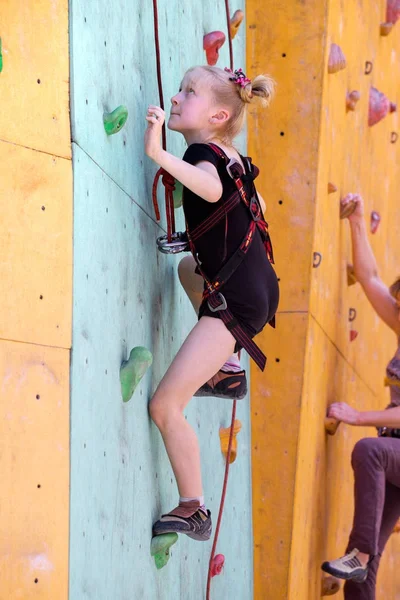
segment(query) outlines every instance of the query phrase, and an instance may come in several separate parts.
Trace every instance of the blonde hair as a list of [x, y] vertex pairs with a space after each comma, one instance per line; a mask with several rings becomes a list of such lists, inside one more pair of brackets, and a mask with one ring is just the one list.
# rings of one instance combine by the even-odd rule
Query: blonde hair
[[395, 281], [390, 287], [389, 290], [392, 296], [397, 300], [400, 294], [400, 277], [398, 277]]
[[261, 75], [257, 76], [243, 87], [231, 79], [232, 73], [225, 71], [220, 68], [213, 66], [203, 65], [189, 70], [201, 69], [207, 73], [210, 77], [211, 82], [211, 90], [217, 103], [219, 103], [231, 109], [231, 115], [223, 131], [221, 132], [224, 140], [230, 141], [238, 135], [242, 129], [246, 113], [246, 108], [247, 104], [258, 104], [264, 107], [268, 106], [274, 94], [276, 83], [269, 75]]

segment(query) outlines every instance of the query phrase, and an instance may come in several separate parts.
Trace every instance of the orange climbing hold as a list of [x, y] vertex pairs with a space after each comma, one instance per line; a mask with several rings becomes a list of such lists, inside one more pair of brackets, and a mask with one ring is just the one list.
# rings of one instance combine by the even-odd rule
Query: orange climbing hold
[[241, 10], [236, 10], [231, 19], [230, 20], [230, 30], [231, 38], [234, 39], [244, 18], [244, 12]]
[[325, 428], [326, 432], [330, 435], [334, 435], [336, 432], [341, 422], [331, 417], [326, 416], [328, 417], [325, 417]]
[[360, 98], [360, 93], [356, 90], [351, 91], [353, 92], [349, 92], [347, 93], [346, 102], [346, 107], [347, 111], [355, 111], [357, 103], [359, 102]]
[[351, 200], [346, 204], [344, 205], [340, 204], [340, 219], [344, 219], [350, 216], [355, 210], [357, 206], [356, 202], [352, 200]]
[[392, 534], [393, 533], [399, 533], [400, 531], [400, 519], [399, 519], [394, 527]]
[[321, 595], [322, 597], [326, 596], [330, 596], [335, 594], [339, 592], [341, 587], [340, 580], [333, 576], [322, 577], [321, 588]]
[[[237, 440], [236, 436], [241, 431], [242, 425], [240, 420], [235, 420], [234, 423], [233, 435], [232, 442], [230, 458], [229, 462], [232, 463], [235, 461], [237, 454]], [[221, 450], [224, 456], [227, 457], [228, 448], [231, 428], [229, 427], [227, 428], [220, 428], [219, 433], [220, 438]]]
[[215, 31], [205, 35], [203, 39], [203, 48], [206, 53], [207, 65], [213, 66], [217, 63], [219, 56], [219, 50], [225, 42], [225, 34], [220, 31]]
[[357, 278], [356, 278], [353, 265], [349, 264], [347, 266], [347, 281], [348, 287], [357, 283]]
[[336, 192], [338, 188], [337, 187], [336, 185], [330, 182], [328, 184], [328, 194], [330, 194]]

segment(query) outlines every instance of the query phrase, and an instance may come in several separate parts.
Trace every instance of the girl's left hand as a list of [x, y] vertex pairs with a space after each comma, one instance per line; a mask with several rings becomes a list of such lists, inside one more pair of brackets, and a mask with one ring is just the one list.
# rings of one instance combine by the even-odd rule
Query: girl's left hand
[[158, 158], [162, 150], [161, 139], [162, 127], [165, 120], [165, 112], [159, 107], [154, 105], [150, 105], [147, 112], [146, 119], [148, 122], [148, 126], [145, 132], [145, 136], [144, 141], [146, 154], [156, 162], [158, 162]]
[[331, 417], [339, 421], [352, 425], [357, 425], [359, 421], [359, 411], [358, 411], [347, 404], [343, 402], [340, 402], [331, 404], [328, 410], [328, 417]]

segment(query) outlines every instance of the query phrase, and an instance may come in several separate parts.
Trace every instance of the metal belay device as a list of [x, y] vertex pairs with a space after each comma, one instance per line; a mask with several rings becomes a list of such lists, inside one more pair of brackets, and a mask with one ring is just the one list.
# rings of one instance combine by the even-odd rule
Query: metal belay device
[[162, 236], [158, 238], [156, 242], [159, 251], [165, 254], [176, 254], [182, 252], [190, 252], [189, 240], [186, 232], [174, 232], [171, 237], [171, 241], [168, 241], [168, 235]]

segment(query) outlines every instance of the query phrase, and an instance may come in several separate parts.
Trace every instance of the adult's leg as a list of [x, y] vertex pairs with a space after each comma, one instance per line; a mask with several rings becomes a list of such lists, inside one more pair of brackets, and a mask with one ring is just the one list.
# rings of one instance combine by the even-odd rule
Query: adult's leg
[[361, 552], [367, 554], [372, 557], [378, 554], [383, 511], [385, 502], [385, 490], [387, 481], [400, 488], [400, 440], [393, 438], [364, 438], [355, 445], [352, 455], [352, 463], [355, 481], [354, 490], [355, 507], [353, 527], [349, 540], [348, 549], [356, 548]]
[[353, 526], [348, 545], [347, 552], [357, 548], [362, 552], [369, 554], [372, 560], [369, 565], [367, 580], [362, 584], [351, 581], [346, 582], [344, 590], [346, 600], [375, 600], [376, 577], [381, 555], [388, 539], [400, 515], [400, 440], [392, 438], [365, 438], [357, 443], [353, 451], [352, 462], [355, 478], [355, 510]]
[[184, 417], [183, 411], [193, 395], [200, 386], [217, 372], [232, 353], [236, 341], [219, 318], [202, 317], [188, 336], [159, 385], [149, 405], [151, 417], [161, 432], [170, 461], [176, 478], [179, 491], [181, 497], [199, 497], [203, 495], [202, 486], [199, 448], [196, 434]]
[[368, 571], [368, 577], [364, 583], [357, 583], [351, 580], [346, 582], [344, 588], [344, 594], [345, 600], [375, 600], [376, 594], [376, 583], [377, 573], [381, 557], [386, 544], [400, 516], [400, 488], [389, 483], [386, 483], [385, 500], [382, 518], [381, 530], [379, 536], [378, 549], [378, 553], [369, 564]]

